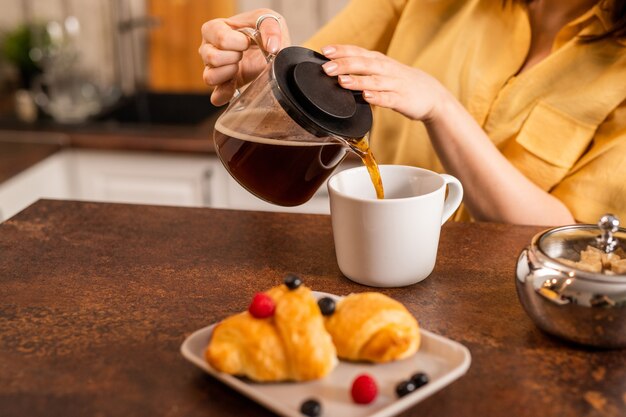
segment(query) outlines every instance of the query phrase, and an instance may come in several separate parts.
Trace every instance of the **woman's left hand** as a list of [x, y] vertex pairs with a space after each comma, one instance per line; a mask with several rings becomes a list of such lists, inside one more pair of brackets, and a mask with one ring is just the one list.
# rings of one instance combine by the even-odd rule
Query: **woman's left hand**
[[416, 68], [410, 67], [388, 57], [381, 53], [349, 45], [330, 45], [322, 48], [323, 55], [332, 60], [323, 65], [324, 71], [331, 76], [338, 76], [340, 85], [346, 89], [362, 91], [364, 99], [371, 104], [392, 109], [412, 119], [428, 121], [436, 117], [437, 111], [447, 94], [446, 90], [435, 78]]

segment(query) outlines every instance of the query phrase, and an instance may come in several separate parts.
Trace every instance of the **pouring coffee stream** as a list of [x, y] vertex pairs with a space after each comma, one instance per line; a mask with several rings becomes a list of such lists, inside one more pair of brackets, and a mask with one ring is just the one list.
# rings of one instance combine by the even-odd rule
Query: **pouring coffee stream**
[[367, 170], [375, 189], [377, 198], [380, 199], [384, 199], [384, 189], [378, 165], [369, 145], [369, 139], [367, 135], [357, 141], [347, 141], [351, 150], [355, 152], [361, 159]]
[[[271, 203], [286, 206], [300, 205], [309, 200], [351, 150], [358, 155], [366, 165], [379, 198], [383, 198], [382, 184], [376, 163], [370, 149], [367, 136], [372, 124], [371, 107], [361, 96], [341, 87], [336, 78], [327, 76], [320, 66], [329, 60], [312, 50], [300, 47], [286, 47], [275, 55], [264, 52], [268, 65], [245, 90], [235, 97], [216, 123], [214, 139], [218, 156], [231, 175], [245, 188], [258, 197]], [[257, 30], [245, 29], [243, 33], [258, 44], [260, 37]]]

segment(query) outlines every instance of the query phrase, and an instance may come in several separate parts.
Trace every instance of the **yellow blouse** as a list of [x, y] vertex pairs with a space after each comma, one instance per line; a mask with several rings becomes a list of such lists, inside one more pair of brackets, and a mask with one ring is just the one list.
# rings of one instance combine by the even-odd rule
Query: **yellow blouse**
[[[380, 51], [401, 62], [422, 69], [435, 77], [456, 96], [509, 161], [535, 183], [561, 200], [571, 211], [578, 221], [594, 223], [606, 212], [612, 212], [626, 221], [626, 48], [624, 43], [613, 40], [585, 44], [577, 41], [577, 35], [598, 33], [607, 27], [607, 18], [598, 5], [564, 27], [556, 38], [551, 55], [538, 64], [516, 76], [529, 50], [531, 32], [526, 8], [521, 5], [502, 6], [501, 0], [354, 0], [306, 44], [316, 50], [329, 43], [352, 44]], [[420, 166], [439, 172], [443, 171], [421, 122], [412, 121], [391, 110], [376, 107], [371, 135], [373, 151], [379, 162]], [[456, 218], [467, 219], [469, 215], [464, 211]]]

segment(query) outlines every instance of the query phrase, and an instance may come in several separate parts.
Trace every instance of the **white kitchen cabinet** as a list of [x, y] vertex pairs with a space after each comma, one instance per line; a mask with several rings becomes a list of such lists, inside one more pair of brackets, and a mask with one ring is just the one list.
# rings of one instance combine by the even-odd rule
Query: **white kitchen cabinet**
[[74, 150], [67, 153], [68, 160], [76, 197], [84, 200], [148, 204], [187, 206], [210, 206], [212, 197], [219, 191], [214, 188], [219, 184], [212, 180], [217, 161], [205, 155], [185, 155], [135, 152]]
[[[241, 187], [228, 173], [215, 155], [200, 155], [140, 152], [67, 149], [51, 156], [0, 185], [0, 221], [7, 219], [40, 198], [83, 200], [105, 202], [207, 207], [248, 210], [275, 211], [329, 214], [329, 205], [326, 185], [322, 186], [308, 203], [295, 207], [280, 207], [260, 200]], [[343, 162], [339, 169], [360, 165], [355, 160]]]
[[47, 198], [145, 204], [185, 206], [211, 206], [214, 197], [223, 194], [219, 189], [223, 182], [214, 179], [213, 175], [219, 162], [215, 157], [203, 155], [191, 155], [158, 153], [67, 149], [51, 156], [0, 185], [0, 221], [8, 218], [38, 199]]

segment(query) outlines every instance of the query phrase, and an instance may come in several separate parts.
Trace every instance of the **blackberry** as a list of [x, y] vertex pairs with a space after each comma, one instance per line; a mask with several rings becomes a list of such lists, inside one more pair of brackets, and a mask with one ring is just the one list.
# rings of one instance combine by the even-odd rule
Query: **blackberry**
[[336, 304], [334, 300], [332, 298], [328, 297], [324, 297], [318, 300], [318, 305], [323, 316], [329, 316], [331, 315], [335, 312]]
[[401, 381], [396, 387], [396, 393], [398, 397], [402, 397], [416, 390], [416, 386], [414, 382], [410, 380], [406, 381]]
[[304, 401], [300, 407], [300, 411], [303, 415], [311, 417], [316, 417], [321, 415], [321, 403], [315, 399], [309, 399]]
[[417, 389], [425, 385], [429, 382], [429, 376], [422, 372], [420, 372], [411, 376], [410, 382], [411, 381], [415, 385], [416, 389]]
[[289, 290], [294, 290], [298, 288], [302, 285], [302, 280], [297, 276], [293, 274], [288, 274], [284, 280], [284, 284], [288, 287]]

